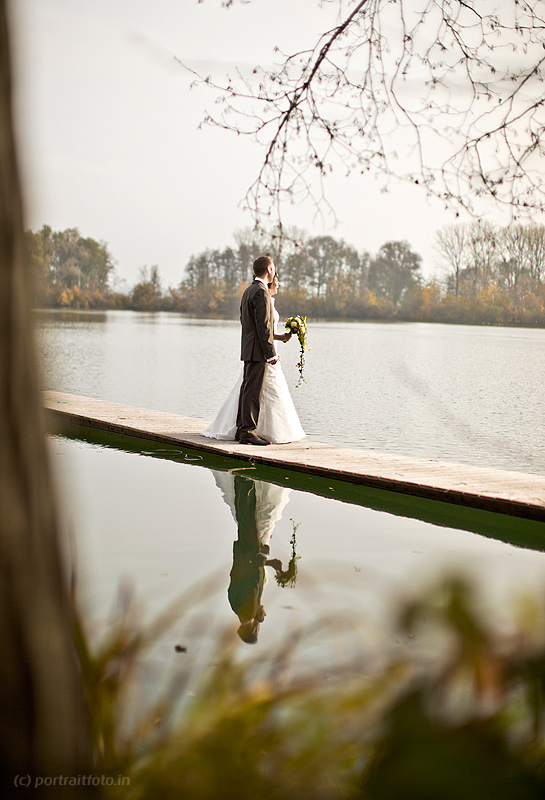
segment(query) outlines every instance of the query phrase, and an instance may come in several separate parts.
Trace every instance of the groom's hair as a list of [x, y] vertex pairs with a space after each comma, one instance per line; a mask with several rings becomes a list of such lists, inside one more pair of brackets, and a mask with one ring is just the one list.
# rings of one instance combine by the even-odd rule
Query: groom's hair
[[269, 256], [261, 256], [256, 259], [253, 264], [253, 270], [254, 276], [259, 277], [263, 277], [266, 273], [270, 265], [274, 264], [273, 259]]

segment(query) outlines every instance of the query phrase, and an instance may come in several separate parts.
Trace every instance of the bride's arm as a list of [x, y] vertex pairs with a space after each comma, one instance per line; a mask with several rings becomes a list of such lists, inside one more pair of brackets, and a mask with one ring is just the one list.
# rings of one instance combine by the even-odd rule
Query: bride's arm
[[274, 334], [274, 338], [275, 340], [284, 342], [284, 343], [289, 341], [292, 335], [290, 332], [287, 332], [283, 334]]

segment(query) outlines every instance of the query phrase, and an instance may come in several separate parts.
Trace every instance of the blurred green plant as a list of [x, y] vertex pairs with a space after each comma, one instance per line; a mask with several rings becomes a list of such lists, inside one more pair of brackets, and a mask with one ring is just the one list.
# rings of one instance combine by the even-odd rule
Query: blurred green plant
[[[328, 671], [327, 681], [319, 664], [302, 670], [296, 658], [308, 637], [338, 637], [340, 633], [355, 634], [349, 621], [327, 621], [290, 635], [275, 652], [244, 653], [234, 631], [224, 632], [209, 668], [195, 676], [187, 665], [172, 680], [163, 695], [143, 710], [134, 691], [140, 661], [150, 647], [189, 606], [188, 599], [166, 611], [153, 625], [143, 629], [130, 593], [122, 592], [119, 611], [101, 642], [93, 648], [76, 612], [75, 636], [93, 730], [97, 774], [129, 776], [131, 785], [101, 786], [104, 798], [154, 798], [194, 800], [276, 798], [394, 800], [468, 800], [528, 800], [545, 797], [544, 758], [545, 611], [538, 599], [522, 598], [509, 631], [499, 631], [485, 618], [469, 585], [458, 578], [440, 584], [401, 610], [398, 626], [407, 646], [383, 655], [380, 664], [364, 652]], [[204, 596], [212, 584], [200, 588]]]

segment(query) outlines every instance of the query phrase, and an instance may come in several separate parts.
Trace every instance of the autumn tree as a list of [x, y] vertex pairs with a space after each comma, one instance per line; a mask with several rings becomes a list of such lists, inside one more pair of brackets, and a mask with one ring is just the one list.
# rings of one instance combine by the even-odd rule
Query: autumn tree
[[498, 238], [498, 261], [497, 272], [501, 283], [513, 291], [515, 298], [519, 295], [520, 286], [524, 276], [529, 276], [529, 261], [528, 240], [525, 227], [521, 225], [513, 225], [503, 230]]
[[35, 277], [38, 302], [46, 302], [49, 295], [57, 295], [64, 290], [76, 288], [84, 292], [107, 292], [114, 267], [113, 258], [106, 243], [97, 241], [90, 237], [83, 237], [77, 228], [72, 228], [61, 231], [53, 231], [50, 226], [45, 225], [38, 231], [26, 230], [25, 235], [25, 244], [28, 258]]
[[304, 247], [308, 260], [307, 266], [310, 284], [318, 297], [322, 296], [328, 284], [335, 279], [339, 279], [349, 273], [351, 269], [356, 270], [359, 265], [359, 258], [356, 250], [341, 240], [337, 240], [330, 236], [317, 236], [309, 239]]
[[532, 225], [527, 233], [528, 243], [528, 259], [530, 275], [537, 283], [541, 283], [545, 277], [545, 225]]
[[159, 308], [162, 294], [160, 274], [158, 266], [156, 264], [149, 269], [146, 265], [140, 269], [140, 280], [134, 287], [131, 292], [131, 305], [133, 309], [140, 311], [154, 311]]
[[498, 238], [500, 262], [498, 266], [498, 273], [501, 284], [512, 291], [513, 295], [517, 300], [521, 295], [536, 291], [542, 282], [545, 266], [545, 227], [533, 225], [529, 226], [519, 225], [513, 225], [503, 229]]
[[452, 286], [455, 296], [459, 296], [460, 286], [460, 277], [461, 271], [465, 268], [468, 254], [468, 227], [464, 224], [446, 226], [436, 233], [436, 239], [435, 248], [440, 264], [446, 272], [449, 285]]
[[298, 295], [302, 293], [306, 294], [310, 287], [309, 278], [310, 274], [309, 255], [305, 245], [305, 239], [300, 239], [301, 245], [293, 249], [291, 253], [283, 259], [281, 279], [282, 277], [282, 286]]
[[264, 231], [253, 228], [247, 227], [235, 231], [234, 236], [239, 269], [239, 278], [242, 283], [247, 283], [251, 281], [253, 276], [252, 267], [254, 261], [261, 255], [267, 254], [272, 256], [276, 262], [280, 262], [278, 250], [278, 238]]
[[114, 266], [112, 257], [105, 242], [99, 242], [90, 237], [80, 237], [79, 243], [81, 250], [81, 271], [83, 279], [83, 283], [82, 288], [97, 291], [103, 292], [107, 291], [111, 274], [114, 270]]
[[494, 277], [499, 253], [497, 229], [490, 223], [480, 221], [471, 224], [468, 231], [468, 263], [464, 277], [471, 286], [471, 292], [474, 296], [478, 291], [489, 286]]
[[416, 289], [421, 281], [420, 269], [421, 257], [412, 251], [408, 241], [392, 241], [384, 244], [380, 249], [377, 255], [371, 262], [369, 269], [369, 289], [381, 297], [388, 299], [397, 307], [407, 292]]

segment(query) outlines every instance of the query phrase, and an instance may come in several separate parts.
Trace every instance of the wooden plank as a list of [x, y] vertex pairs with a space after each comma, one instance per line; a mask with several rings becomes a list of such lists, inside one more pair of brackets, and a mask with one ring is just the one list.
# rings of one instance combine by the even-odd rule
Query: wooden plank
[[545, 520], [545, 478], [539, 475], [413, 458], [340, 447], [307, 440], [290, 444], [261, 447], [211, 440], [201, 435], [209, 423], [204, 420], [57, 392], [44, 392], [44, 407], [58, 418], [80, 425], [228, 456], [240, 459], [360, 484], [532, 519]]

